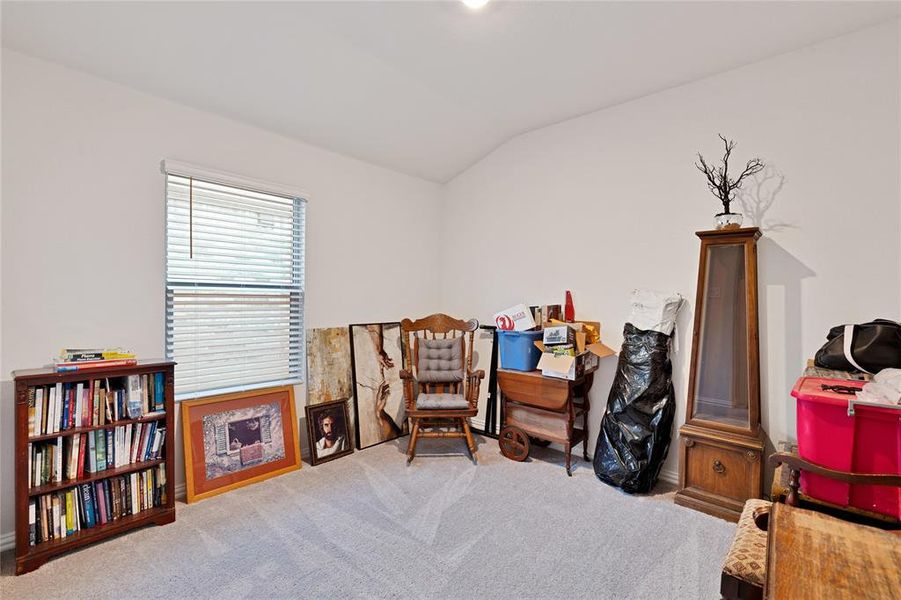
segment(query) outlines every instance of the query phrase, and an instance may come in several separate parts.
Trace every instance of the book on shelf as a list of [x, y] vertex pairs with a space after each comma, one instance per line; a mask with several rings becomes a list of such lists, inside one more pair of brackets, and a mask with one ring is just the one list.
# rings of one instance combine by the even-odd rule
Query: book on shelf
[[148, 374], [132, 375], [123, 378], [89, 379], [83, 382], [38, 386], [28, 389], [28, 436], [50, 435], [71, 429], [98, 426], [124, 419], [135, 419], [162, 414], [165, 404], [165, 378], [162, 372]]
[[135, 359], [136, 356], [134, 352], [120, 348], [94, 349], [87, 349], [65, 348], [61, 350], [59, 357], [59, 362], [87, 362], [109, 360], [120, 360]]
[[84, 483], [65, 490], [44, 494], [30, 499], [28, 505], [29, 545], [33, 546], [55, 539], [62, 539], [80, 531], [116, 521], [124, 517], [167, 504], [165, 463], [150, 468], [89, 483]]
[[83, 371], [88, 371], [92, 369], [96, 369], [116, 367], [132, 366], [137, 365], [137, 359], [113, 359], [109, 360], [56, 362], [54, 365], [57, 372]]
[[138, 375], [130, 375], [127, 379], [127, 413], [130, 418], [137, 418], [142, 412], [144, 405], [143, 398], [142, 377]]
[[53, 474], [53, 481], [58, 483], [62, 481], [63, 473], [63, 437], [58, 437], [56, 441], [56, 445], [52, 455], [54, 459]]
[[158, 420], [140, 423], [141, 427], [134, 427], [130, 424], [109, 429], [99, 429], [78, 434], [36, 441], [29, 444], [29, 488], [66, 481], [76, 481], [88, 475], [147, 461], [157, 460], [163, 456], [166, 429]]
[[29, 504], [29, 544], [33, 546], [36, 542], [36, 530], [37, 532], [36, 526], [37, 510], [35, 501], [31, 501]]
[[51, 510], [50, 511], [50, 518], [53, 525], [53, 533], [56, 538], [65, 537], [64, 530], [61, 529], [60, 522], [62, 511], [61, 498], [59, 494], [57, 494], [50, 497]]

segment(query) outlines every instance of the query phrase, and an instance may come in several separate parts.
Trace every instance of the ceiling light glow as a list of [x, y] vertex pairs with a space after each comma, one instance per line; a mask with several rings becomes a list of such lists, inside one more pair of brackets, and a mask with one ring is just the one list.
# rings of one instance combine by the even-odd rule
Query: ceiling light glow
[[473, 10], [477, 10], [483, 8], [490, 0], [461, 0], [467, 7]]

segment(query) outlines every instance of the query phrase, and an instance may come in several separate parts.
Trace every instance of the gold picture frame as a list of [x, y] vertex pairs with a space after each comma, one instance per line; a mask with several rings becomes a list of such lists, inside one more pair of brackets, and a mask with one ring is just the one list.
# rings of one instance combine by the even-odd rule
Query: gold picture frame
[[182, 401], [181, 410], [187, 502], [191, 503], [301, 468], [298, 427], [293, 386], [283, 386]]

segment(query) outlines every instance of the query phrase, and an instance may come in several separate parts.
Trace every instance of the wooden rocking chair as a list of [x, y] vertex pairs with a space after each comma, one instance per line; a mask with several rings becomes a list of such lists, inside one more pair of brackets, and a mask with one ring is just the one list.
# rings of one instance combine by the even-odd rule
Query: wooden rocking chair
[[[403, 381], [406, 413], [412, 424], [407, 453], [408, 465], [415, 456], [416, 445], [420, 437], [444, 438], [455, 437], [465, 438], [473, 462], [477, 463], [478, 457], [468, 418], [476, 415], [480, 384], [485, 374], [483, 370], [471, 372], [474, 331], [479, 327], [477, 320], [462, 321], [443, 314], [435, 314], [415, 321], [404, 319], [401, 323], [408, 370], [402, 370], [399, 375]], [[457, 429], [441, 430], [448, 427]]]

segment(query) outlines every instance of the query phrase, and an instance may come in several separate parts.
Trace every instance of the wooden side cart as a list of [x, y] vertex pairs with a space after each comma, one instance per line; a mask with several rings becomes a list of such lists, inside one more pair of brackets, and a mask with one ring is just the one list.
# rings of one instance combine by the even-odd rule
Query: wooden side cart
[[[499, 445], [505, 457], [521, 462], [529, 456], [531, 437], [564, 445], [566, 474], [572, 476], [571, 462], [572, 447], [581, 443], [583, 447], [583, 459], [588, 461], [588, 414], [590, 407], [588, 395], [593, 382], [594, 368], [572, 380], [557, 379], [543, 376], [540, 371], [525, 372], [505, 369], [497, 369], [497, 382], [502, 394], [501, 420], [502, 426], [499, 436]], [[581, 416], [581, 429], [576, 424], [577, 418]]]

